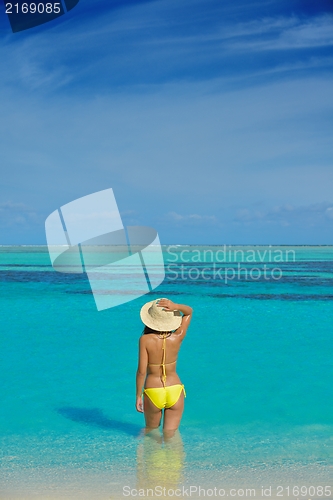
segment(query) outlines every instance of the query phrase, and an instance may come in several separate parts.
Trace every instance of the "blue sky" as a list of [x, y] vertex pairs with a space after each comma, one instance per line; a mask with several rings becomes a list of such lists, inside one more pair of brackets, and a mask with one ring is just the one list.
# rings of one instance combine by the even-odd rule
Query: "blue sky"
[[12, 35], [2, 4], [0, 8], [0, 170], [0, 244], [45, 244], [44, 221], [53, 210], [81, 196], [112, 187], [125, 224], [153, 225], [163, 243], [260, 244], [333, 244], [333, 5], [330, 0], [282, 1], [161, 0], [143, 1], [80, 0], [79, 5], [63, 17], [39, 27]]

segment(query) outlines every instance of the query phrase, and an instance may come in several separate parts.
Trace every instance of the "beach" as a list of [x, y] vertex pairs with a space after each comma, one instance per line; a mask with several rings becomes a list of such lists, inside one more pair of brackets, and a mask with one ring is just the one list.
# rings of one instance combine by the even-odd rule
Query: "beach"
[[[233, 498], [332, 498], [332, 437], [333, 433], [331, 344], [333, 264], [333, 247], [180, 246], [163, 246], [166, 278], [156, 290], [121, 306], [98, 312], [86, 276], [58, 273], [52, 269], [46, 247], [0, 247], [0, 294], [2, 368], [0, 428], [1, 442], [0, 499], [114, 499], [150, 496], [149, 488], [163, 499], [163, 488], [173, 496], [197, 498], [229, 496]], [[185, 410], [180, 430], [171, 441], [164, 443], [159, 433], [143, 437], [144, 418], [134, 410], [138, 339], [143, 329], [138, 312], [144, 303], [158, 297], [167, 297], [174, 301], [191, 305], [194, 310], [193, 321], [179, 355], [177, 370], [186, 388]]]

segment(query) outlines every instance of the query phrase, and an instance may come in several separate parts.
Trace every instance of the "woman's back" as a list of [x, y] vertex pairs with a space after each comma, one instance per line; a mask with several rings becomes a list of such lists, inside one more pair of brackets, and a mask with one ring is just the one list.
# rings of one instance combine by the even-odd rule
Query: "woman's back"
[[145, 342], [146, 348], [148, 355], [147, 380], [150, 375], [150, 382], [155, 382], [157, 377], [160, 378], [163, 384], [163, 374], [166, 374], [166, 385], [170, 385], [179, 381], [178, 375], [176, 375], [176, 363], [182, 339], [180, 328], [177, 331], [163, 337], [162, 335], [153, 333], [146, 334], [147, 338]]

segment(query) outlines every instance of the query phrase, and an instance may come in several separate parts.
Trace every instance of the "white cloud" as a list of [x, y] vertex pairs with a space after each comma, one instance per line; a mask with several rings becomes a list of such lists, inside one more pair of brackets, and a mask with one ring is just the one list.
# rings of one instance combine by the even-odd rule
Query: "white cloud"
[[193, 214], [183, 215], [176, 212], [170, 212], [165, 217], [166, 221], [182, 225], [214, 225], [218, 224], [218, 219], [213, 215], [205, 215]]
[[289, 204], [275, 206], [268, 208], [264, 208], [260, 209], [256, 208], [244, 208], [238, 210], [234, 218], [235, 222], [245, 225], [251, 225], [255, 224], [281, 226], [283, 227], [294, 226], [313, 227], [319, 224], [325, 224], [327, 219], [332, 220], [333, 218], [333, 203], [318, 203], [304, 206], [296, 206]]
[[325, 212], [326, 217], [329, 219], [333, 219], [333, 205], [332, 207], [328, 207]]
[[36, 212], [28, 206], [23, 203], [14, 203], [10, 201], [0, 203], [0, 227], [4, 228], [15, 227], [28, 227], [35, 224], [39, 222], [39, 218]]
[[[255, 24], [251, 23], [248, 30], [244, 29], [244, 35], [232, 42], [228, 46], [229, 50], [252, 51], [285, 50], [292, 50], [308, 48], [323, 47], [328, 47], [333, 45], [333, 16], [329, 15], [323, 15], [306, 21], [306, 22], [293, 18], [286, 19], [285, 22], [275, 23], [268, 19], [262, 21], [260, 30], [260, 23]], [[267, 36], [261, 38], [262, 33]], [[240, 29], [239, 34], [243, 33]], [[257, 40], [255, 35], [258, 35]]]
[[[208, 31], [201, 30], [195, 36], [186, 34], [190, 31], [184, 28], [184, 36], [174, 36], [179, 30], [167, 29], [167, 20], [174, 26], [179, 28], [178, 8], [183, 14], [184, 4], [180, 8], [176, 2], [153, 2], [134, 6], [128, 9], [104, 13], [102, 17], [94, 14], [74, 26], [66, 22], [55, 27], [51, 25], [47, 31], [35, 32], [20, 42], [8, 36], [0, 48], [0, 59], [2, 63], [1, 79], [9, 86], [20, 85], [24, 88], [46, 93], [68, 87], [72, 84], [80, 85], [90, 83], [90, 88], [107, 90], [114, 85], [115, 74], [135, 86], [143, 81], [154, 81], [154, 74], [160, 82], [159, 67], [164, 74], [164, 66], [172, 68], [172, 76], [179, 71], [183, 79], [185, 66], [189, 73], [201, 63], [220, 66], [225, 58], [237, 58], [237, 53], [295, 49], [331, 46], [333, 42], [333, 17], [327, 14], [304, 21], [296, 17], [271, 17], [239, 23], [233, 23], [223, 19]], [[243, 73], [234, 62], [232, 72], [229, 65], [228, 77]], [[246, 75], [256, 74], [257, 64], [246, 69]], [[277, 69], [282, 66], [287, 70], [288, 64], [278, 61], [273, 66]], [[308, 56], [301, 54], [297, 63], [309, 61]], [[197, 80], [208, 78], [206, 72], [202, 71], [202, 79], [195, 70]], [[190, 10], [191, 2], [184, 2]], [[133, 76], [132, 67], [136, 68]]]

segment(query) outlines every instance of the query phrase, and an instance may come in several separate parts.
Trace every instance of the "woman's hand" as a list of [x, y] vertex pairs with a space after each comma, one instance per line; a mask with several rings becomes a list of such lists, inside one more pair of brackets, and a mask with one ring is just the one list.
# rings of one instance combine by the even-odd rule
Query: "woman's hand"
[[144, 397], [141, 396], [137, 397], [136, 402], [136, 409], [137, 411], [142, 413], [144, 412], [143, 407], [143, 398]]
[[177, 310], [178, 307], [179, 306], [170, 300], [166, 299], [163, 298], [158, 301], [157, 306], [162, 308], [167, 311], [173, 311]]

